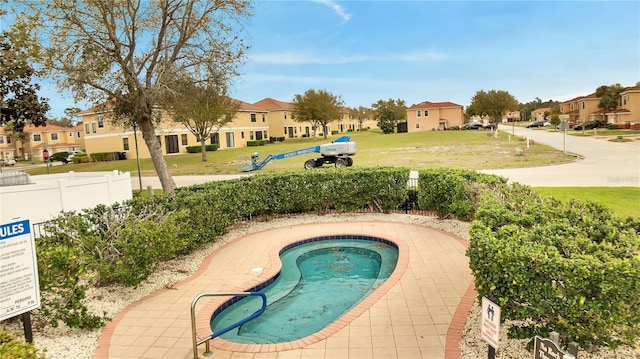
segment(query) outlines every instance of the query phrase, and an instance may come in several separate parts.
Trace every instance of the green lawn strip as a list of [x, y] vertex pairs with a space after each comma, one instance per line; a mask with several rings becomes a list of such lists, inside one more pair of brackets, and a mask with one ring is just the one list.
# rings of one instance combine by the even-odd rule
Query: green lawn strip
[[640, 218], [640, 187], [535, 187], [534, 189], [541, 195], [545, 197], [552, 197], [562, 201], [567, 201], [572, 199], [587, 200], [599, 203], [611, 209], [619, 216], [624, 218], [629, 217]]

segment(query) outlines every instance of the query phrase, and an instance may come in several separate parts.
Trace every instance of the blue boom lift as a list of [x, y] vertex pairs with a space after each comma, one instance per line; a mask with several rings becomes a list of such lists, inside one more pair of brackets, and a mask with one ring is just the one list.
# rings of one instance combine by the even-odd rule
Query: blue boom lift
[[320, 153], [321, 157], [307, 160], [304, 164], [304, 169], [312, 169], [316, 167], [320, 167], [324, 164], [333, 164], [338, 167], [352, 166], [353, 160], [350, 156], [356, 154], [356, 143], [350, 141], [350, 136], [343, 136], [327, 144], [319, 145], [315, 146], [278, 154], [269, 154], [261, 161], [258, 160], [259, 154], [256, 152], [251, 155], [251, 165], [241, 168], [240, 171], [247, 172], [261, 169], [272, 160], [278, 160], [292, 157], [310, 153]]

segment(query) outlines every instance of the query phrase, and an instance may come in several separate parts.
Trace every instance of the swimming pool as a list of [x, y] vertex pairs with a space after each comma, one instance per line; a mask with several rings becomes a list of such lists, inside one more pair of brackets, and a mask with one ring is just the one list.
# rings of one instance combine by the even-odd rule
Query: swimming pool
[[[276, 276], [250, 290], [261, 291], [267, 295], [269, 305], [263, 315], [221, 336], [225, 340], [239, 343], [256, 344], [283, 343], [303, 338], [319, 331], [346, 313], [379, 287], [394, 271], [398, 257], [398, 246], [388, 240], [367, 236], [327, 236], [313, 238], [290, 244], [280, 251], [282, 269]], [[235, 297], [220, 306], [213, 314], [210, 327], [215, 332], [247, 317], [258, 310], [263, 302], [257, 297]]]

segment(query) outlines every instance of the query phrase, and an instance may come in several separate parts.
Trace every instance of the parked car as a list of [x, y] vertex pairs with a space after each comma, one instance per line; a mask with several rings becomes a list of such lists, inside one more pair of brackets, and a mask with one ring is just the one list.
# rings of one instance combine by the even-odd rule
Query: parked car
[[526, 125], [526, 128], [536, 128], [545, 126], [545, 121], [543, 120], [539, 120], [537, 121], [533, 121]]
[[0, 166], [4, 167], [5, 166], [14, 166], [16, 163], [15, 159], [10, 158], [6, 158], [4, 159], [0, 159]]
[[63, 152], [56, 153], [50, 158], [54, 161], [60, 161], [64, 163], [65, 164], [72, 162], [73, 162], [73, 157], [78, 156], [85, 156], [86, 154], [84, 151], [76, 150], [75, 151]]
[[603, 124], [599, 121], [595, 120], [591, 120], [591, 121], [584, 122], [574, 126], [573, 129], [576, 130], [583, 130], [583, 128], [586, 130], [593, 129], [601, 127], [603, 127]]
[[483, 124], [480, 122], [470, 121], [472, 122], [465, 123], [462, 128], [465, 130], [476, 130], [481, 129], [483, 128]]
[[493, 130], [497, 128], [496, 124], [495, 124], [491, 122], [486, 122], [488, 123], [484, 123], [482, 127], [484, 129], [489, 129]]

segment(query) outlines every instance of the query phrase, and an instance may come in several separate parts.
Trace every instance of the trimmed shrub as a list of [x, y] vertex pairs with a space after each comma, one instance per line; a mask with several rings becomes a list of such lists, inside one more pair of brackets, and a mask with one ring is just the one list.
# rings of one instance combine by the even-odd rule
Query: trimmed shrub
[[479, 299], [483, 296], [496, 298], [505, 319], [520, 321], [509, 333], [513, 336], [524, 338], [554, 330], [562, 334], [564, 341], [576, 341], [586, 348], [590, 345], [616, 346], [623, 343], [633, 345], [640, 336], [640, 243], [637, 221], [616, 219], [609, 210], [595, 203], [575, 201], [565, 202], [542, 198], [529, 188], [515, 184], [495, 189], [493, 194], [484, 196], [471, 229], [471, 242], [467, 252], [475, 279]]
[[252, 141], [247, 141], [247, 146], [262, 146], [266, 145], [268, 141], [266, 140], [254, 140]]
[[433, 169], [425, 170], [419, 172], [418, 195], [418, 205], [421, 210], [434, 211], [440, 218], [455, 217], [462, 220], [469, 220], [473, 218], [481, 197], [483, 188], [506, 183], [506, 178], [493, 175], [488, 175], [473, 171], [467, 170], [458, 170], [446, 168], [437, 168]]
[[[199, 145], [195, 146], [188, 146], [186, 147], [187, 153], [201, 153], [201, 147], [202, 146]], [[218, 144], [208, 144], [210, 145], [205, 145], [205, 151], [208, 152], [215, 151], [219, 148]]]
[[114, 152], [100, 152], [98, 153], [92, 153], [90, 157], [91, 161], [95, 162], [108, 161], [114, 161], [115, 159]]

